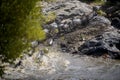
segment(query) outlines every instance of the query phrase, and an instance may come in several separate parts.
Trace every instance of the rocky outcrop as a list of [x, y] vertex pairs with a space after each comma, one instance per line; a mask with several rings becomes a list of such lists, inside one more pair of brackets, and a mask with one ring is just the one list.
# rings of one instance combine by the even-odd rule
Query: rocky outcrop
[[96, 36], [95, 38], [87, 41], [81, 46], [77, 49], [79, 50], [81, 54], [94, 55], [99, 56], [97, 55], [101, 56], [99, 55], [107, 54], [111, 56], [109, 57], [116, 59], [120, 59], [120, 31], [119, 31], [113, 30], [115, 31], [105, 32], [104, 34]]
[[[113, 58], [120, 58], [119, 45], [119, 40], [120, 40], [119, 36], [119, 32], [112, 27], [114, 26], [111, 26], [111, 22], [106, 18], [103, 16], [101, 16], [96, 13], [96, 9], [101, 9], [98, 7], [91, 7], [84, 3], [79, 2], [81, 1], [75, 0], [69, 0], [67, 1], [63, 1], [53, 4], [48, 5], [47, 7], [43, 9], [44, 13], [46, 14], [50, 11], [51, 11], [55, 12], [57, 16], [55, 20], [52, 22], [43, 26], [43, 28], [47, 30], [48, 37], [53, 39], [53, 40], [57, 42], [57, 43], [60, 47], [62, 51], [75, 54], [76, 53], [99, 56], [106, 53], [110, 55], [112, 59]], [[58, 32], [54, 32], [57, 30], [58, 30]], [[116, 25], [118, 26], [117, 23]], [[54, 40], [55, 38], [56, 40]], [[113, 31], [115, 32], [112, 32]], [[96, 36], [98, 37], [95, 37]], [[57, 36], [57, 39], [56, 38]]]
[[[104, 54], [106, 54], [110, 56], [112, 58], [116, 59], [120, 59], [120, 34], [119, 30], [116, 29], [120, 29], [120, 11], [119, 9], [120, 5], [120, 1], [115, 0], [117, 1], [108, 0], [109, 4], [108, 4], [105, 6], [103, 6], [104, 11], [106, 12], [107, 16], [106, 16], [109, 20], [103, 19], [103, 18], [98, 16], [95, 17], [91, 19], [93, 20], [89, 23], [92, 24], [92, 23], [94, 24], [96, 23], [96, 24], [102, 26], [102, 25], [111, 27], [111, 29], [109, 29], [110, 30], [104, 32], [103, 30], [104, 33], [101, 34], [96, 36], [95, 38], [91, 38], [91, 39], [86, 41], [82, 46], [80, 45], [79, 49], [78, 47], [78, 52], [75, 53], [77, 53], [89, 55], [100, 56]], [[111, 25], [115, 28], [112, 28], [111, 26], [107, 24], [105, 25], [106, 24], [104, 23], [109, 23], [110, 25], [109, 21], [110, 20], [111, 21]], [[96, 22], [96, 17], [97, 17], [97, 23]]]
[[95, 25], [97, 26], [91, 26], [94, 24], [91, 24], [85, 28], [77, 30], [73, 32], [66, 34], [58, 39], [57, 42], [61, 47], [63, 50], [68, 52], [72, 53], [76, 52], [78, 47], [80, 46], [86, 41], [94, 37], [95, 36], [96, 36], [103, 33], [104, 32], [110, 29], [109, 27], [103, 26], [99, 26]]
[[89, 14], [92, 13], [92, 7], [90, 7], [90, 6], [84, 3], [82, 3], [79, 1], [78, 0], [63, 0], [64, 1], [57, 2], [52, 4], [48, 4], [48, 5], [46, 4], [47, 6], [43, 9], [43, 11], [47, 15], [47, 13], [49, 13], [50, 11], [55, 12], [57, 17], [56, 18], [54, 22], [49, 23], [50, 24], [44, 25], [43, 27], [44, 29], [47, 29], [50, 37], [51, 36], [51, 34], [50, 34], [51, 32], [55, 32], [55, 33], [52, 33], [52, 36], [53, 36], [53, 34], [56, 34], [55, 30], [59, 31], [57, 33], [59, 33], [59, 34], [65, 34], [76, 30], [75, 29], [77, 29], [77, 28], [82, 28], [83, 26], [81, 25], [86, 24], [86, 21], [85, 20], [87, 20], [87, 17], [84, 16]]
[[97, 30], [98, 26], [104, 29], [105, 28], [106, 28], [110, 27], [111, 23], [108, 19], [102, 16], [97, 15], [97, 14], [94, 9], [94, 8], [88, 5], [77, 0], [67, 0], [69, 1], [57, 2], [53, 4], [51, 4], [44, 8], [43, 11], [46, 15], [51, 11], [55, 12], [57, 17], [56, 18], [53, 22], [50, 23], [43, 26], [44, 29], [48, 35], [49, 38], [52, 37], [54, 38], [65, 34], [66, 35], [67, 33], [74, 32], [77, 30], [79, 30], [87, 27], [87, 28], [91, 27], [95, 28], [95, 25]]

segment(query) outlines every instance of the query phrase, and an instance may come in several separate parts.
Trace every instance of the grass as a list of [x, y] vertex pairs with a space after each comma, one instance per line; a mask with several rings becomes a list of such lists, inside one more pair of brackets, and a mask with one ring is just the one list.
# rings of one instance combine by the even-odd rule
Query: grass
[[104, 5], [105, 3], [105, 1], [103, 0], [80, 0], [82, 1], [92, 5]]
[[103, 1], [99, 0], [100, 1], [96, 0], [93, 2], [89, 4], [94, 5], [104, 5], [105, 3], [105, 1], [101, 0]]
[[53, 12], [50, 12], [46, 15], [44, 15], [45, 19], [45, 24], [49, 23], [55, 20], [56, 16], [57, 15]]

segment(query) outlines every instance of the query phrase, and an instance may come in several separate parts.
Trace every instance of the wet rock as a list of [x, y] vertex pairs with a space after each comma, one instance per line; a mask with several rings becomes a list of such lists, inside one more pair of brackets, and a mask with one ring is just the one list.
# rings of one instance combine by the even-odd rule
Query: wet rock
[[49, 46], [53, 46], [52, 45], [54, 41], [52, 38], [51, 38], [47, 40]]
[[111, 57], [112, 58], [116, 59], [120, 59], [120, 32], [115, 30], [116, 31], [105, 32], [104, 34], [97, 36], [93, 39], [89, 40], [86, 42], [80, 47], [77, 49], [81, 52], [79, 53], [90, 55], [100, 56], [106, 53], [108, 53]]
[[22, 65], [22, 61], [21, 60], [16, 64], [15, 64], [14, 68], [17, 68], [18, 66]]
[[112, 24], [110, 24], [114, 26], [119, 29], [120, 29], [120, 18], [116, 17], [114, 18], [112, 18]]
[[120, 5], [120, 1], [114, 0], [116, 1], [109, 0], [107, 1], [111, 4], [105, 6], [104, 8], [103, 6], [104, 11], [107, 13], [107, 17], [111, 20], [112, 27], [113, 26], [118, 29], [120, 29], [120, 7], [119, 9]]
[[62, 52], [68, 52], [69, 51], [68, 48], [67, 44], [64, 43], [60, 43], [60, 45]]

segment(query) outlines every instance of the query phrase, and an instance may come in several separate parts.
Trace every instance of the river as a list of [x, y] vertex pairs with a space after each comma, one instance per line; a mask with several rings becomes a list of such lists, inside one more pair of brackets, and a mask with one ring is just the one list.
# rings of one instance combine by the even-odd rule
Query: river
[[39, 54], [37, 52], [33, 54], [34, 55], [30, 57], [26, 56], [22, 61], [22, 66], [20, 66], [16, 68], [8, 67], [5, 75], [4, 76], [5, 78], [9, 80], [9, 79], [16, 80], [120, 80], [120, 60], [115, 60], [107, 58], [105, 59], [102, 57], [96, 58], [88, 56], [73, 55], [68, 53], [63, 53], [54, 49], [50, 49], [48, 54], [43, 55], [38, 61], [35, 56]]

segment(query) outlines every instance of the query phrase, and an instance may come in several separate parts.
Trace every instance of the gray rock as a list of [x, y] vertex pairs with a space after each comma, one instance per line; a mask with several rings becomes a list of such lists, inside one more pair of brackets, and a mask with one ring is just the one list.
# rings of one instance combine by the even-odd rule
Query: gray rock
[[54, 22], [50, 24], [51, 26], [51, 27], [55, 28], [59, 27], [58, 26], [56, 22]]
[[110, 26], [111, 24], [111, 22], [106, 18], [102, 16], [94, 16], [90, 21], [89, 23], [93, 26], [98, 26], [96, 25], [101, 26]]
[[76, 18], [74, 19], [73, 20], [73, 25], [76, 27], [80, 26], [82, 23], [81, 19], [77, 18], [79, 19]]
[[50, 31], [48, 29], [44, 29], [44, 32], [47, 33]]
[[101, 6], [94, 6], [93, 9], [95, 11], [100, 10]]
[[38, 45], [38, 41], [34, 41], [32, 42], [31, 43], [31, 44], [33, 48], [37, 46]]
[[[70, 1], [65, 1], [62, 3], [57, 3], [55, 7], [55, 5], [52, 5], [48, 6], [51, 10], [55, 12], [57, 16], [54, 22], [47, 24], [49, 26], [46, 26], [48, 30], [54, 32], [53, 29], [54, 31], [53, 27], [58, 29], [59, 32], [57, 34], [61, 36], [61, 35], [65, 35], [71, 32], [75, 32], [76, 30], [80, 30], [85, 29], [86, 31], [80, 34], [86, 35], [91, 35], [89, 37], [98, 35], [111, 28], [114, 29], [111, 26], [111, 22], [106, 18], [102, 16], [98, 16], [96, 12], [98, 10], [102, 7], [101, 6], [97, 6], [93, 7], [93, 8], [84, 3], [79, 2], [81, 1], [76, 0], [72, 0]], [[104, 33], [104, 34], [100, 36], [95, 38], [95, 39], [90, 40], [84, 44], [80, 47], [78, 48], [79, 44], [78, 45], [76, 44], [80, 42], [78, 41], [84, 41], [83, 38], [75, 37], [76, 35], [69, 36], [69, 38], [67, 38], [65, 44], [62, 41], [60, 45], [62, 50], [63, 51], [69, 52], [73, 52], [77, 53], [77, 49], [74, 47], [77, 47], [79, 51], [84, 54], [90, 54], [98, 52], [103, 53], [107, 53], [113, 58], [119, 58], [119, 56], [120, 56], [118, 47], [116, 47], [116, 44], [119, 44], [119, 39], [118, 35], [119, 33], [112, 32]], [[64, 5], [64, 7], [63, 7], [59, 5]], [[79, 32], [75, 34], [79, 34], [81, 33]], [[52, 43], [52, 41], [49, 41], [49, 43]], [[94, 54], [96, 55], [102, 55], [100, 54]], [[53, 37], [52, 35], [51, 37]], [[95, 32], [92, 32], [93, 31]], [[112, 46], [114, 47], [111, 47]]]
[[76, 24], [81, 24], [81, 20], [79, 19], [73, 19], [73, 23]]
[[93, 39], [89, 40], [86, 42], [80, 47], [77, 49], [83, 54], [92, 55], [99, 56], [104, 54], [107, 53], [112, 57], [110, 58], [120, 59], [120, 32], [115, 30], [116, 31], [105, 32], [104, 34], [97, 36]]
[[42, 50], [41, 49], [37, 55], [36, 54], [36, 59], [41, 59], [44, 54], [44, 51]]
[[56, 21], [51, 22], [53, 23], [48, 23], [48, 24], [43, 26], [44, 29], [48, 29], [44, 31], [47, 32], [45, 33], [52, 34], [49, 32], [54, 32], [55, 29], [52, 28], [58, 28], [59, 33], [62, 34], [68, 33], [75, 30], [79, 28], [81, 28], [82, 21], [81, 17], [85, 15], [83, 14], [87, 14], [92, 12], [92, 7], [91, 7], [88, 5], [77, 0], [62, 0], [64, 1], [59, 1], [52, 4], [48, 4], [48, 6], [46, 3], [46, 7], [43, 8], [43, 13], [44, 11], [46, 15], [47, 11], [49, 14], [49, 11], [51, 11], [55, 12], [56, 16], [57, 16], [55, 20]]
[[53, 39], [52, 38], [48, 40], [49, 42], [47, 43], [51, 46], [53, 43]]

